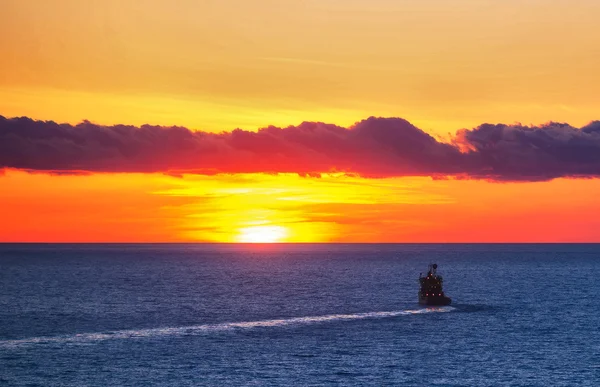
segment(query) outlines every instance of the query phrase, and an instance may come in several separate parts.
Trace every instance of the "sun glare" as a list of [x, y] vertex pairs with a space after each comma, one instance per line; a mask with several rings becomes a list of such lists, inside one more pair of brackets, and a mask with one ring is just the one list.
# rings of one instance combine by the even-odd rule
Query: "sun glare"
[[283, 241], [288, 235], [288, 231], [285, 227], [279, 226], [254, 226], [240, 229], [237, 241], [243, 243], [275, 243]]

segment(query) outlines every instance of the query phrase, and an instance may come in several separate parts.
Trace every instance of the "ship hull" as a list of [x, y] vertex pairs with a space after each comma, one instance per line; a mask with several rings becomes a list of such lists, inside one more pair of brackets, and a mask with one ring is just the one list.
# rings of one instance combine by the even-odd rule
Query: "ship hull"
[[428, 296], [423, 296], [419, 295], [419, 304], [421, 305], [432, 306], [446, 306], [451, 304], [451, 300], [449, 297], [443, 296], [434, 296], [436, 297]]

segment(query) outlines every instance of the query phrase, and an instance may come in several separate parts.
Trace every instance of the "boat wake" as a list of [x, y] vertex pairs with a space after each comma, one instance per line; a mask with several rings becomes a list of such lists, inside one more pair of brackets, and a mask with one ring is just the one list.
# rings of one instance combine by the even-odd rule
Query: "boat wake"
[[33, 345], [56, 344], [80, 344], [91, 343], [108, 340], [131, 339], [156, 337], [201, 335], [213, 332], [243, 330], [266, 327], [279, 327], [305, 325], [339, 321], [386, 318], [417, 314], [447, 312], [454, 310], [455, 308], [447, 306], [445, 307], [425, 308], [410, 310], [374, 312], [347, 314], [337, 314], [253, 321], [195, 325], [191, 326], [112, 331], [101, 333], [85, 333], [48, 337], [38, 337], [10, 340], [0, 340], [0, 348], [16, 348]]

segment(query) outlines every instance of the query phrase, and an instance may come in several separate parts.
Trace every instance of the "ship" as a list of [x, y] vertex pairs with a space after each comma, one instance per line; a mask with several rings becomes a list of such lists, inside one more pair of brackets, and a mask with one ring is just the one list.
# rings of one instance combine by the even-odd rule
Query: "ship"
[[430, 264], [428, 269], [427, 276], [423, 277], [422, 272], [419, 277], [420, 289], [418, 296], [419, 304], [430, 306], [445, 306], [451, 304], [451, 299], [445, 295], [442, 288], [443, 282], [443, 277], [437, 274], [437, 264]]

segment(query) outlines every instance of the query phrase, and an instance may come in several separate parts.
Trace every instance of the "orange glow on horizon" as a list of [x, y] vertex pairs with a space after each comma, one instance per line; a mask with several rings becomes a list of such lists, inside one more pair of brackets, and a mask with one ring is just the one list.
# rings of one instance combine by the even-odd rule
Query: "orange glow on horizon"
[[561, 179], [549, 182], [531, 183], [493, 183], [469, 180], [433, 180], [425, 178], [366, 179], [341, 175], [325, 175], [321, 178], [305, 178], [294, 175], [266, 175], [262, 174], [172, 177], [156, 174], [95, 174], [84, 176], [52, 176], [8, 170], [0, 179], [0, 242], [294, 242], [600, 242], [600, 220], [595, 216], [600, 210], [595, 192], [600, 192], [600, 179], [584, 180]]

